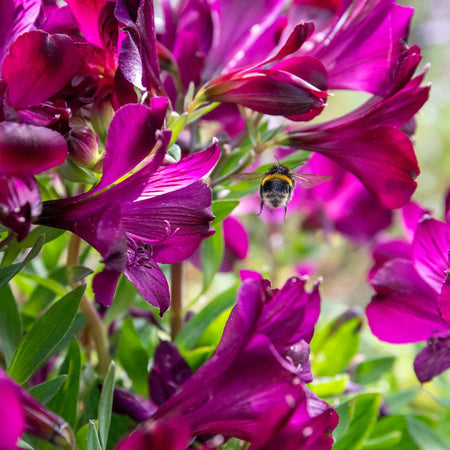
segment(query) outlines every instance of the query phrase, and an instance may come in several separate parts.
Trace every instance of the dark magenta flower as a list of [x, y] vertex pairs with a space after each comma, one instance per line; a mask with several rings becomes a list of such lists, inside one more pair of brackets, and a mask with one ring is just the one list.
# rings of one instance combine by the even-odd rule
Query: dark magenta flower
[[386, 208], [399, 208], [408, 202], [416, 187], [415, 177], [420, 173], [411, 140], [401, 129], [423, 105], [428, 98], [430, 86], [420, 87], [424, 73], [409, 81], [404, 75], [397, 79], [397, 86], [403, 86], [400, 90], [392, 92], [385, 97], [375, 96], [354, 111], [337, 119], [311, 126], [289, 128], [286, 136], [280, 136], [278, 144], [319, 153], [335, 161], [345, 169], [353, 173], [378, 200]]
[[[102, 179], [92, 190], [85, 194], [64, 199], [45, 202], [38, 223], [69, 230], [78, 235], [99, 251], [105, 263], [105, 269], [94, 278], [93, 286], [97, 301], [106, 306], [111, 304], [119, 276], [123, 272], [135, 285], [146, 300], [164, 312], [169, 306], [169, 292], [167, 282], [157, 263], [170, 263], [179, 262], [190, 256], [202, 240], [214, 232], [210, 225], [213, 218], [211, 211], [211, 193], [209, 187], [198, 181], [212, 169], [221, 153], [216, 144], [175, 164], [160, 168], [170, 137], [170, 132], [158, 132], [163, 124], [167, 106], [167, 98], [152, 98], [149, 107], [138, 104], [125, 105], [116, 112], [108, 133]], [[155, 146], [154, 157], [139, 170], [121, 182], [112, 185], [143, 161]]]
[[186, 448], [190, 437], [208, 434], [218, 434], [228, 437], [235, 437], [251, 442], [254, 448], [269, 448], [276, 435], [283, 436], [286, 440], [311, 445], [321, 442], [324, 449], [332, 447], [331, 432], [337, 424], [337, 415], [330, 407], [307, 390], [305, 383], [312, 381], [309, 363], [309, 343], [319, 314], [320, 300], [317, 283], [311, 292], [305, 291], [305, 279], [290, 278], [281, 289], [271, 289], [269, 282], [256, 273], [246, 271], [237, 299], [237, 305], [232, 311], [228, 320], [220, 343], [214, 355], [171, 396], [163, 403], [152, 417], [121, 443], [119, 448], [130, 448], [138, 442], [150, 442], [156, 432], [166, 424], [176, 422], [186, 426], [189, 431], [183, 443]]
[[300, 212], [305, 216], [303, 227], [315, 229], [321, 229], [327, 232], [337, 231], [347, 237], [357, 242], [362, 243], [372, 239], [380, 231], [388, 227], [392, 221], [392, 211], [380, 205], [376, 198], [370, 194], [356, 177], [331, 160], [315, 153], [306, 164], [301, 168], [301, 172], [327, 175], [332, 177], [330, 181], [309, 190], [298, 187], [294, 197], [290, 204], [290, 211]]
[[16, 383], [0, 368], [0, 448], [7, 450], [17, 448], [17, 442], [24, 432], [31, 434], [39, 438], [47, 441], [58, 447], [67, 448], [74, 448], [75, 444], [75, 440], [73, 432], [68, 424], [60, 417], [41, 404], [35, 399], [23, 388]]
[[377, 264], [379, 268], [371, 273], [370, 281], [376, 293], [366, 311], [369, 323], [373, 333], [382, 340], [393, 343], [403, 343], [428, 341], [427, 346], [418, 354], [414, 363], [414, 368], [419, 381], [426, 382], [450, 367], [450, 318], [448, 314], [449, 303], [448, 288], [448, 280], [450, 241], [450, 225], [425, 216], [417, 226], [411, 246], [395, 242], [379, 252]]

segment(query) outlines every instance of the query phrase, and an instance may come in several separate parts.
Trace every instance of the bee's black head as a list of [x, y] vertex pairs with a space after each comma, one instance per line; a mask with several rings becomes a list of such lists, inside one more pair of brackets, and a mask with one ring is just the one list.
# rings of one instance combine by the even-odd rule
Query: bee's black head
[[267, 170], [267, 175], [278, 174], [285, 175], [290, 177], [291, 171], [288, 167], [283, 165], [279, 163], [278, 163], [269, 168], [268, 172]]

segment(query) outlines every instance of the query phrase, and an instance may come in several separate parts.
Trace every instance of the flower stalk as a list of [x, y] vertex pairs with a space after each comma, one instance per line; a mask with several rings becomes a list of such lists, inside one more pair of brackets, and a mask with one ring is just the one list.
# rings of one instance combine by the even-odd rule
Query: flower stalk
[[174, 340], [182, 326], [182, 293], [183, 271], [183, 262], [171, 264], [171, 339]]

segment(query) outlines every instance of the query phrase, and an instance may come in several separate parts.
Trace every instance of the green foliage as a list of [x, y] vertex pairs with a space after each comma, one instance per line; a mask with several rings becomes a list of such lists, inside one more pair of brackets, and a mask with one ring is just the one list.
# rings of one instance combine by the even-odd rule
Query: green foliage
[[84, 286], [80, 286], [62, 298], [46, 311], [42, 317], [38, 319], [30, 330], [24, 337], [19, 344], [8, 369], [8, 374], [20, 384], [26, 382], [48, 359], [61, 340], [66, 336], [74, 320], [81, 297], [84, 291]]
[[104, 381], [99, 401], [98, 418], [98, 428], [101, 445], [105, 450], [107, 443], [109, 430], [110, 426], [112, 410], [113, 396], [115, 381], [115, 365], [113, 361], [110, 364], [107, 374]]
[[209, 287], [215, 275], [218, 271], [220, 267], [224, 250], [224, 242], [222, 232], [222, 226], [219, 222], [215, 224], [216, 233], [203, 241], [201, 245], [201, 259], [203, 274], [203, 285], [202, 292], [205, 292]]
[[56, 395], [67, 379], [69, 377], [66, 375], [61, 375], [49, 380], [44, 382], [38, 385], [34, 386], [29, 389], [29, 393], [39, 401], [44, 404], [46, 404]]
[[22, 335], [22, 326], [21, 319], [16, 302], [9, 286], [5, 285], [0, 290], [0, 344], [5, 360], [7, 366], [9, 365], [18, 345], [19, 345]]

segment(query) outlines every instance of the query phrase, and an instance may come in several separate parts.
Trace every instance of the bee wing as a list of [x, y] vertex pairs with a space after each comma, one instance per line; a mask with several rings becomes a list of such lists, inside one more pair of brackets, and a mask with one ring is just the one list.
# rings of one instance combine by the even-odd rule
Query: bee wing
[[311, 188], [315, 186], [323, 183], [330, 180], [332, 176], [313, 174], [292, 174], [295, 179], [298, 183], [300, 185], [305, 188]]
[[259, 173], [257, 172], [251, 172], [246, 173], [243, 173], [237, 174], [233, 176], [233, 179], [241, 181], [254, 182], [260, 182], [264, 175], [264, 172]]

